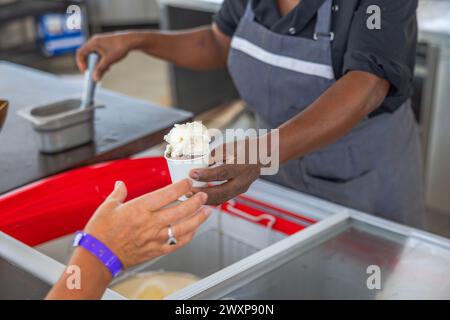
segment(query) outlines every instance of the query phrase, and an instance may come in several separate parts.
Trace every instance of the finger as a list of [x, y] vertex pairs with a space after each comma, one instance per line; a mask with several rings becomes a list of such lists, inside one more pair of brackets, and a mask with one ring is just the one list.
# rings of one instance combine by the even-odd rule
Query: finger
[[117, 181], [115, 184], [114, 190], [112, 192], [107, 198], [105, 202], [111, 203], [115, 203], [116, 205], [117, 206], [123, 203], [125, 200], [127, 196], [127, 189], [125, 183], [121, 181]]
[[208, 199], [206, 203], [207, 205], [211, 205], [215, 206], [220, 205], [229, 200], [241, 194], [246, 192], [246, 188], [240, 184], [237, 180], [231, 180], [223, 184], [211, 187], [203, 188], [193, 188], [193, 192], [203, 192], [208, 195]]
[[184, 195], [191, 191], [192, 183], [189, 179], [185, 179], [181, 181], [140, 197], [134, 201], [140, 202], [150, 211], [156, 211], [169, 204], [175, 201]]
[[[175, 238], [179, 239], [187, 235], [196, 231], [210, 216], [212, 212], [212, 208], [208, 207], [205, 207], [198, 210], [197, 209], [197, 213], [179, 223], [172, 225], [172, 231]], [[164, 241], [168, 241], [168, 227], [164, 227], [158, 234], [158, 238]]]
[[90, 47], [89, 43], [77, 50], [76, 55], [76, 63], [81, 73], [85, 72], [86, 68], [87, 68], [86, 63], [87, 56], [89, 52], [89, 47]]
[[205, 182], [224, 181], [229, 180], [236, 177], [242, 173], [246, 167], [245, 165], [238, 165], [226, 164], [216, 167], [212, 167], [204, 169], [195, 169], [190, 172], [190, 177], [195, 180]]
[[100, 60], [97, 65], [94, 71], [94, 76], [93, 74], [94, 81], [98, 82], [99, 81], [101, 80], [104, 74], [109, 68], [111, 64], [111, 63], [110, 59], [106, 58], [106, 55], [101, 55]]
[[189, 217], [198, 210], [206, 203], [208, 196], [202, 192], [198, 193], [182, 203], [176, 206], [164, 209], [155, 213], [155, 217], [160, 221], [160, 226], [164, 227], [178, 223], [182, 220]]

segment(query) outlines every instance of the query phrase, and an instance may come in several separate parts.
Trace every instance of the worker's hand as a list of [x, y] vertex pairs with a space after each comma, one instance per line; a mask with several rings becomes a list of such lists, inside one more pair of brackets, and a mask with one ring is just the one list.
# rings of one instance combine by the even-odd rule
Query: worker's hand
[[96, 52], [100, 55], [100, 59], [97, 65], [93, 76], [95, 81], [100, 81], [106, 71], [114, 64], [125, 58], [130, 51], [134, 49], [135, 38], [133, 33], [110, 33], [108, 34], [103, 34], [94, 36], [82, 47], [76, 52], [76, 62], [81, 72], [85, 71], [87, 67], [87, 57], [91, 52]]
[[208, 196], [207, 204], [212, 205], [219, 205], [247, 191], [251, 185], [261, 174], [261, 164], [252, 164], [249, 160], [249, 140], [244, 140], [233, 142], [234, 148], [229, 144], [222, 145], [214, 150], [211, 155], [210, 160], [211, 165], [220, 165], [204, 169], [195, 169], [190, 172], [190, 177], [195, 180], [203, 182], [225, 182], [222, 184], [205, 188], [193, 188], [194, 193], [205, 192]]
[[[211, 208], [202, 207], [207, 200], [207, 194], [199, 193], [182, 203], [168, 208], [163, 208], [191, 191], [192, 183], [187, 179], [180, 182], [128, 202], [124, 204], [127, 194], [126, 185], [122, 182], [117, 182], [114, 190], [96, 212], [86, 226], [85, 232], [100, 240], [117, 255], [126, 269], [149, 260], [172, 252], [189, 243], [202, 223], [211, 215]], [[168, 225], [173, 227], [173, 233], [179, 244], [172, 246], [168, 244]]]

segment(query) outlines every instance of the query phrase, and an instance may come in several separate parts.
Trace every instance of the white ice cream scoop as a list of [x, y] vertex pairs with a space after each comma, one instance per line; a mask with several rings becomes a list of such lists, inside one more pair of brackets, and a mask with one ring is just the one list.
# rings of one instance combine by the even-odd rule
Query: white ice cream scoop
[[191, 122], [184, 124], [176, 124], [169, 134], [164, 137], [165, 140], [168, 144], [166, 151], [167, 156], [174, 159], [190, 159], [200, 157], [210, 153], [210, 146], [211, 138], [207, 128], [202, 123], [197, 121], [198, 122]]

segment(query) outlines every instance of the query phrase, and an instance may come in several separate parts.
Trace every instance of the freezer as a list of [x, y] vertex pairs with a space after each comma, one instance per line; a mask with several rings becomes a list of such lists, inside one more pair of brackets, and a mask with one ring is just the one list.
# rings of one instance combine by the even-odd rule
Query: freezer
[[[143, 275], [176, 274], [191, 274], [196, 280], [163, 297], [169, 299], [372, 299], [434, 298], [450, 300], [450, 245], [449, 240], [355, 211], [263, 181], [257, 181], [246, 194], [215, 209], [213, 216], [201, 229], [191, 244], [175, 253], [143, 264], [124, 273], [111, 284], [111, 288], [117, 288], [120, 284]], [[0, 257], [35, 279], [39, 285], [36, 293], [27, 295], [28, 299], [40, 297], [56, 280], [71, 252], [70, 242], [72, 237], [68, 235], [45, 243], [32, 248], [14, 240], [14, 247], [21, 247], [21, 253], [10, 254], [16, 250], [1, 245]], [[372, 288], [371, 280], [378, 267], [381, 289]], [[125, 297], [109, 289], [104, 298], [111, 299], [121, 299]], [[23, 257], [39, 257], [38, 261], [31, 261]]]
[[[9, 236], [0, 231], [0, 299], [16, 299], [25, 300], [34, 299], [43, 299], [52, 286], [56, 283], [65, 268], [63, 264], [27, 245]], [[104, 295], [104, 299], [120, 299], [123, 297], [111, 290], [107, 290]]]
[[[319, 206], [312, 200], [299, 201], [297, 193], [259, 180], [248, 193], [224, 204], [216, 209], [211, 217], [202, 227], [191, 244], [170, 255], [159, 258], [130, 269], [113, 281], [110, 288], [114, 288], [127, 280], [139, 278], [143, 281], [143, 276], [163, 274], [191, 275], [198, 279], [204, 279], [233, 264], [287, 237], [292, 234], [306, 229], [318, 221], [344, 209], [332, 206]], [[35, 248], [41, 252], [63, 263], [67, 262], [70, 256], [72, 235], [50, 241]]]
[[309, 299], [450, 299], [450, 244], [448, 240], [351, 210], [344, 213], [339, 213], [258, 253], [231, 266], [181, 292], [170, 297], [172, 299], [244, 299], [248, 300]]

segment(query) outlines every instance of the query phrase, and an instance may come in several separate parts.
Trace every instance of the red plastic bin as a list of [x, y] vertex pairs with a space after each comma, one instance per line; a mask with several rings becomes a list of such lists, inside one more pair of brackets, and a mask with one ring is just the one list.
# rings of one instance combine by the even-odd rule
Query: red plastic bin
[[165, 158], [157, 158], [128, 159], [99, 164], [71, 171], [48, 178], [0, 196], [0, 230], [29, 245], [33, 246], [67, 235], [83, 228], [96, 209], [113, 189], [114, 183], [118, 180], [124, 181], [128, 190], [128, 200], [132, 199], [165, 186], [171, 182]]
[[[128, 159], [115, 161], [81, 168], [48, 178], [0, 196], [0, 230], [29, 245], [34, 246], [72, 233], [83, 228], [98, 207], [110, 193], [113, 189], [115, 182], [119, 180], [124, 181], [128, 190], [128, 200], [130, 200], [168, 185], [171, 181], [166, 161], [162, 156], [154, 158]], [[247, 203], [237, 202], [233, 210], [229, 209], [232, 201], [220, 205], [223, 213], [234, 215], [236, 209], [256, 218], [277, 213], [276, 221], [272, 228], [287, 235], [293, 234], [316, 222], [308, 218], [273, 206], [252, 198], [243, 195], [236, 198]], [[267, 221], [263, 220], [256, 222], [267, 227]]]

